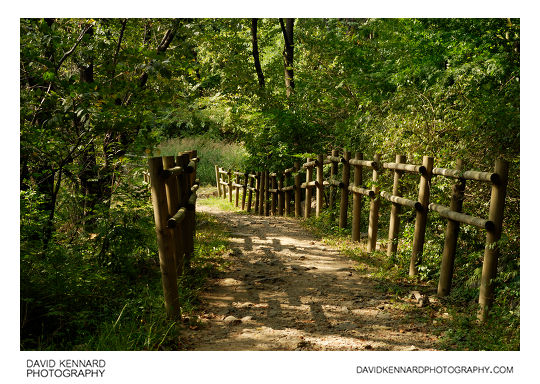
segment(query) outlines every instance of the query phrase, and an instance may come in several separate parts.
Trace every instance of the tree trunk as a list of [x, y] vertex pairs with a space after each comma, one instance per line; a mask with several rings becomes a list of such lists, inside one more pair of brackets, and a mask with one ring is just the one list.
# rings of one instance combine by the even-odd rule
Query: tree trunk
[[253, 17], [251, 25], [252, 43], [252, 52], [254, 59], [255, 69], [257, 74], [259, 86], [261, 89], [265, 87], [265, 81], [260, 62], [259, 55], [258, 43], [257, 32], [257, 25], [258, 19]]
[[288, 98], [294, 91], [294, 82], [293, 59], [294, 45], [293, 41], [293, 36], [294, 18], [286, 18], [284, 23], [284, 19], [280, 18], [279, 20], [282, 31], [284, 38], [285, 44], [283, 53], [284, 65], [284, 69], [286, 92]]

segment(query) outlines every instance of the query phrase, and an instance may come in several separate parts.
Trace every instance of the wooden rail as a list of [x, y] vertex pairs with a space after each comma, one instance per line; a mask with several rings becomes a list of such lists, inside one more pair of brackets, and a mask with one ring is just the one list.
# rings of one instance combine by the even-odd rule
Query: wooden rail
[[155, 157], [149, 159], [149, 174], [159, 256], [166, 311], [168, 318], [177, 319], [180, 315], [180, 308], [177, 277], [183, 274], [189, 267], [194, 248], [195, 226], [195, 206], [197, 197], [198, 181], [196, 174], [198, 160], [196, 151], [181, 152], [177, 156]]
[[[486, 231], [486, 244], [479, 300], [482, 310], [479, 316], [484, 319], [488, 308], [493, 302], [493, 280], [496, 276], [496, 267], [499, 254], [498, 241], [501, 235], [504, 203], [508, 178], [508, 164], [503, 160], [497, 160], [494, 172], [463, 171], [459, 160], [456, 169], [436, 168], [432, 157], [425, 156], [421, 164], [407, 164], [405, 155], [396, 155], [394, 162], [383, 162], [379, 154], [374, 155], [372, 159], [365, 159], [362, 153], [356, 152], [353, 159], [350, 152], [344, 150], [342, 156], [334, 149], [331, 154], [317, 155], [316, 159], [307, 158], [304, 163], [297, 163], [281, 172], [269, 172], [233, 173], [239, 177], [244, 177], [244, 182], [231, 183], [231, 171], [224, 171], [216, 165], [216, 176], [218, 192], [228, 184], [230, 195], [234, 185], [237, 189], [246, 183], [247, 178], [252, 178], [256, 184], [243, 189], [256, 194], [254, 212], [263, 215], [291, 215], [293, 208], [295, 217], [311, 217], [313, 193], [315, 187], [315, 215], [319, 217], [324, 207], [331, 207], [332, 219], [335, 205], [339, 200], [339, 229], [348, 227], [349, 196], [352, 195], [351, 237], [354, 242], [366, 237], [366, 249], [370, 252], [376, 250], [381, 201], [388, 201], [391, 206], [386, 253], [389, 258], [395, 257], [399, 242], [401, 207], [413, 208], [416, 215], [412, 251], [410, 256], [409, 275], [416, 276], [421, 265], [428, 214], [436, 214], [448, 220], [441, 265], [438, 295], [444, 296], [449, 294], [460, 224], [476, 226]], [[461, 212], [466, 179], [492, 183], [489, 218], [480, 218]], [[430, 202], [430, 192], [432, 183], [437, 181], [436, 176], [456, 179], [449, 207]], [[380, 189], [379, 183], [380, 173], [388, 171], [393, 173], [392, 193]], [[403, 192], [401, 183], [405, 173], [418, 180], [418, 191]], [[362, 220], [361, 214], [365, 199], [369, 199], [369, 213], [367, 235], [363, 237], [360, 230]], [[370, 188], [364, 186], [364, 168], [371, 172]], [[252, 200], [248, 198], [247, 210], [251, 211]], [[329, 175], [325, 175], [325, 164], [329, 164]], [[404, 197], [415, 193], [415, 198]], [[221, 196], [227, 198], [224, 188]], [[228, 181], [223, 180], [228, 175]]]

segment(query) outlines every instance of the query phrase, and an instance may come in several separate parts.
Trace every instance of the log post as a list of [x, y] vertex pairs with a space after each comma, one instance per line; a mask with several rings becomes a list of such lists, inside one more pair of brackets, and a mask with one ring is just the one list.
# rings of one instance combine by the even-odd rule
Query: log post
[[244, 175], [244, 180], [242, 190], [243, 190], [241, 208], [242, 206], [242, 210], [245, 210], [245, 206], [247, 195], [248, 176], [248, 175], [247, 171]]
[[[449, 219], [448, 218], [443, 253], [441, 262], [439, 283], [437, 292], [438, 296], [444, 296], [448, 295], [451, 289], [452, 275], [453, 276], [455, 255], [457, 245], [460, 222]], [[453, 185], [450, 206], [450, 210], [458, 212], [462, 212], [462, 208], [463, 204], [466, 179], [459, 179], [457, 183]], [[462, 161], [461, 159], [457, 161], [456, 167], [457, 171], [462, 169]]]
[[[329, 206], [330, 210], [331, 220], [333, 223], [335, 220], [335, 210], [334, 212], [335, 204], [336, 186], [332, 184], [331, 183], [329, 190]], [[338, 163], [334, 161], [331, 162], [330, 173], [330, 180], [334, 180], [337, 174], [338, 170]], [[337, 157], [338, 155], [338, 151], [336, 150], [332, 150], [331, 155], [333, 157]]]
[[266, 181], [265, 172], [261, 170], [260, 174], [260, 178], [259, 187], [260, 185], [258, 196], [259, 194], [259, 212], [258, 210], [259, 215], [263, 215], [265, 214], [264, 205], [264, 199], [265, 179]]
[[316, 164], [317, 169], [316, 178], [317, 182], [316, 191], [316, 217], [320, 216], [321, 211], [324, 200], [324, 179], [323, 175], [324, 155], [320, 153], [317, 157], [317, 166]]
[[[311, 167], [307, 167], [306, 170], [306, 186], [304, 213], [304, 217], [306, 218], [310, 217], [311, 211], [312, 190], [311, 189], [308, 185], [312, 178], [313, 168]], [[307, 157], [306, 162], [310, 162], [312, 158], [308, 158]]]
[[421, 261], [425, 236], [425, 231], [426, 229], [430, 190], [430, 184], [433, 166], [433, 157], [423, 156], [423, 165], [427, 171], [421, 175], [419, 187], [418, 202], [422, 203], [422, 209], [416, 212], [416, 218], [412, 252], [409, 270], [409, 276], [416, 276], [418, 272], [417, 266]]
[[283, 185], [283, 181], [284, 177], [282, 173], [281, 172], [278, 176], [277, 186], [278, 190], [277, 194], [278, 196], [278, 216], [283, 216], [284, 206], [284, 192], [282, 191]]
[[[352, 241], [360, 241], [360, 228], [361, 210], [362, 196], [358, 192], [353, 192], [353, 200], [352, 223]], [[359, 188], [362, 184], [362, 167], [359, 165], [354, 165], [354, 186]], [[355, 154], [355, 160], [362, 160], [363, 156], [361, 153], [357, 152]]]
[[348, 151], [344, 150], [344, 160], [342, 174], [342, 184], [340, 204], [340, 209], [339, 228], [342, 229], [347, 226], [348, 200], [349, 192], [348, 190], [350, 177], [350, 166], [349, 161], [352, 154]]
[[[291, 191], [288, 190], [283, 192], [284, 204], [284, 215], [289, 217], [290, 213], [291, 192]], [[290, 175], [291, 174], [288, 173], [284, 174], [283, 183], [282, 187], [286, 187], [290, 184], [289, 179], [290, 181]]]
[[[388, 259], [393, 259], [397, 250], [399, 232], [400, 220], [401, 205], [392, 202], [388, 236], [387, 255]], [[401, 196], [400, 180], [402, 172], [398, 170], [394, 170], [394, 176], [392, 194], [394, 196], [402, 197]], [[396, 155], [395, 159], [396, 163], [406, 163], [406, 155]]]
[[229, 196], [229, 202], [232, 203], [233, 201], [232, 196], [233, 198], [233, 175], [232, 170], [229, 169], [228, 174], [228, 178]]
[[[177, 176], [170, 176], [165, 181], [165, 185], [168, 207], [168, 219], [177, 213], [181, 206], [181, 183], [179, 182], [182, 175]], [[183, 231], [182, 226], [177, 226], [172, 231], [174, 247], [174, 256], [177, 276], [182, 274], [183, 270], [183, 260], [185, 251], [185, 247], [182, 230]], [[163, 166], [164, 170], [172, 168], [176, 165], [174, 156], [167, 156], [162, 158]]]
[[255, 187], [256, 188], [255, 195], [255, 205], [254, 209], [255, 213], [260, 214], [259, 205], [260, 196], [261, 184], [261, 172], [256, 172]]
[[481, 282], [479, 299], [480, 311], [478, 316], [481, 321], [486, 321], [489, 310], [493, 303], [494, 283], [497, 273], [497, 267], [500, 250], [498, 242], [501, 237], [508, 176], [509, 163], [501, 158], [498, 158], [495, 164], [495, 173], [499, 175], [498, 181], [492, 184], [489, 214], [489, 220], [495, 224], [493, 229], [487, 231]]
[[248, 176], [247, 177], [249, 180], [249, 185], [248, 183], [249, 188], [248, 189], [247, 208], [247, 212], [251, 212], [253, 196], [253, 192], [252, 188], [254, 187], [254, 178]]
[[218, 198], [221, 197], [221, 193], [220, 176], [219, 169], [218, 165], [215, 165], [216, 182], [217, 186]]
[[149, 163], [151, 186], [151, 193], [156, 229], [160, 266], [166, 313], [169, 319], [177, 319], [180, 315], [180, 308], [178, 294], [177, 277], [172, 238], [172, 230], [167, 227], [168, 213], [168, 206], [164, 181], [162, 175], [163, 165], [161, 157], [149, 158]]
[[[277, 215], [276, 214], [277, 200], [277, 192], [271, 192], [271, 205], [270, 214], [273, 216]], [[272, 176], [270, 177], [271, 183], [271, 189], [275, 190], [277, 187], [276, 180], [276, 176]]]
[[[191, 174], [189, 175], [191, 176], [190, 183], [192, 185], [194, 185], [197, 178], [197, 173], [198, 161], [196, 161], [195, 164], [194, 168]], [[197, 158], [197, 150], [194, 150], [190, 151], [190, 162], [192, 158]]]
[[237, 173], [235, 179], [235, 181], [236, 186], [235, 187], [235, 207], [239, 207], [239, 188], [238, 186], [240, 182], [240, 177]]
[[298, 165], [298, 167], [296, 167], [297, 171], [297, 172], [294, 176], [294, 191], [295, 213], [295, 217], [298, 218], [302, 216], [301, 207], [301, 176], [299, 172], [300, 168], [300, 164], [298, 163], [294, 163]]
[[269, 172], [265, 170], [264, 175], [264, 180], [263, 201], [264, 216], [268, 216], [270, 215], [269, 208], [269, 191], [268, 191], [270, 184]]
[[[194, 249], [195, 214], [195, 212], [190, 210], [186, 210], [186, 216], [182, 223], [182, 233], [184, 241], [184, 255], [182, 267], [184, 271], [188, 270], [190, 266], [190, 262]], [[191, 190], [193, 177], [192, 174], [184, 173], [182, 180], [182, 199], [181, 204], [183, 207], [187, 207], [189, 199], [192, 193]], [[187, 152], [182, 152], [177, 158], [177, 162], [185, 168], [187, 167], [193, 157], [193, 153], [189, 151]]]
[[377, 184], [378, 178], [378, 171], [380, 162], [381, 154], [376, 154], [373, 161], [377, 163], [377, 167], [373, 169], [373, 184], [372, 189], [375, 194], [373, 198], [371, 198], [370, 205], [369, 223], [368, 232], [368, 240], [367, 251], [371, 252], [376, 250], [377, 236], [378, 231], [379, 211], [380, 203], [379, 192], [379, 188]]

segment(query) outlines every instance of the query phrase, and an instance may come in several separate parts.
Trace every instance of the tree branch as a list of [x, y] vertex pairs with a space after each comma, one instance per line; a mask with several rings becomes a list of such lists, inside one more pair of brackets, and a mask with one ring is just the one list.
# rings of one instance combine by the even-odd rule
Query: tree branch
[[92, 26], [91, 23], [84, 28], [73, 47], [65, 53], [64, 54], [55, 68], [55, 73], [57, 73], [59, 69], [65, 60], [73, 53], [84, 37], [84, 36]]

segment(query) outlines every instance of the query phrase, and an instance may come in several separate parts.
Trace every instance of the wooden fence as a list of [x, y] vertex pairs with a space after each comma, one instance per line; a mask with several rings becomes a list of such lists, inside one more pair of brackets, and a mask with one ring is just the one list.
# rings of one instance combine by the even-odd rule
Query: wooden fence
[[[414, 209], [416, 217], [409, 271], [410, 276], [416, 276], [422, 259], [428, 211], [448, 219], [438, 287], [438, 296], [444, 296], [450, 293], [459, 228], [461, 223], [482, 228], [487, 232], [479, 299], [481, 310], [478, 317], [483, 320], [493, 302], [493, 280], [496, 276], [499, 247], [498, 242], [501, 236], [504, 206], [508, 176], [508, 163], [502, 159], [496, 160], [494, 172], [464, 171], [459, 160], [455, 169], [436, 168], [433, 157], [424, 156], [422, 164], [407, 164], [405, 155], [397, 155], [394, 162], [381, 162], [381, 155], [377, 154], [371, 159], [364, 159], [363, 154], [358, 152], [352, 157], [346, 149], [340, 157], [335, 149], [330, 155], [318, 155], [316, 159], [307, 158], [304, 164], [296, 163], [292, 167], [281, 172], [237, 172], [215, 167], [218, 196], [232, 200], [235, 194], [235, 206], [239, 206], [240, 189], [242, 193], [242, 209], [264, 215], [279, 215], [301, 217], [309, 217], [312, 213], [313, 188], [315, 191], [315, 215], [319, 216], [324, 205], [334, 208], [340, 194], [339, 228], [347, 227], [349, 198], [352, 194], [352, 241], [360, 241], [361, 209], [365, 199], [370, 199], [367, 240], [367, 252], [376, 250], [381, 198], [391, 203], [387, 248], [387, 256], [392, 257], [397, 251], [401, 209]], [[466, 180], [474, 180], [491, 184], [491, 196], [488, 219], [471, 216], [462, 212]], [[436, 177], [455, 179], [449, 207], [430, 202], [430, 191], [432, 183]], [[404, 174], [410, 174], [418, 178], [419, 183], [416, 200], [404, 197], [401, 180]], [[393, 183], [391, 191], [380, 190], [379, 176], [384, 171], [393, 172]], [[371, 188], [364, 187], [363, 169], [371, 172]], [[325, 164], [329, 165], [329, 176], [325, 180], [324, 169]], [[300, 179], [305, 169], [305, 182]], [[329, 190], [326, 200], [324, 190]], [[349, 181], [353, 170], [353, 181]], [[342, 170], [339, 179], [339, 166]], [[302, 194], [304, 206], [302, 211]]]
[[195, 224], [195, 208], [199, 183], [196, 177], [196, 171], [198, 160], [196, 151], [187, 151], [174, 156], [154, 157], [149, 159], [149, 175], [159, 254], [160, 266], [167, 316], [172, 319], [180, 317], [180, 305], [178, 295], [178, 288], [177, 277], [189, 268], [190, 261], [194, 250]]

